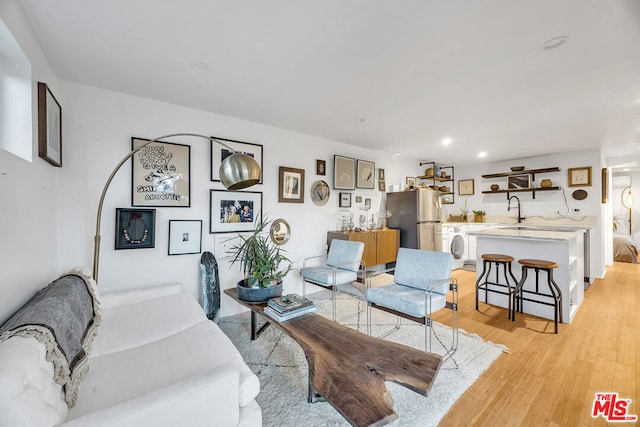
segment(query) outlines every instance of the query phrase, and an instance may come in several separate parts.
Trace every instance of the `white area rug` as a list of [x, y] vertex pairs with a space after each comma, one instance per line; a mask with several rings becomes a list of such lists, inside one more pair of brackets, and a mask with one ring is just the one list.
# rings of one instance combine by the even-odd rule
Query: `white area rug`
[[[264, 427], [285, 426], [323, 427], [328, 426], [349, 426], [348, 422], [327, 402], [307, 403], [307, 386], [308, 367], [302, 349], [290, 338], [274, 327], [269, 327], [256, 341], [250, 342], [250, 313], [244, 313], [223, 318], [218, 324], [239, 350], [247, 364], [260, 379], [261, 391], [256, 399], [263, 412], [263, 423]], [[481, 337], [460, 330], [458, 351], [443, 364], [428, 397], [422, 396], [402, 386], [388, 382], [386, 384], [394, 400], [394, 408], [399, 417], [391, 426], [436, 426], [452, 405], [479, 376], [506, 350], [504, 346], [485, 341]], [[358, 301], [341, 293], [338, 303], [338, 319], [343, 319], [340, 323], [356, 328], [360, 326], [360, 331], [366, 333], [366, 311], [357, 315]], [[424, 326], [403, 320], [402, 328], [384, 339], [424, 350]], [[390, 329], [397, 322], [395, 317], [374, 309], [373, 314], [374, 333]], [[449, 345], [452, 335], [450, 328], [437, 323], [434, 328], [438, 339], [432, 342], [434, 352], [443, 353], [444, 348], [438, 341]], [[318, 305], [318, 313], [331, 318], [331, 302], [327, 298], [330, 294], [327, 290], [308, 296]]]

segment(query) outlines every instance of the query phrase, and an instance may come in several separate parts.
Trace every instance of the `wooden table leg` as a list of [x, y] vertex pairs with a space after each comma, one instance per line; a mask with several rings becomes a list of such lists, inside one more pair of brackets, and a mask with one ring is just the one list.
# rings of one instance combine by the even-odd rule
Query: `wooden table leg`
[[251, 339], [252, 341], [257, 339], [271, 323], [267, 322], [259, 328], [258, 329], [257, 313], [253, 311], [251, 311]]

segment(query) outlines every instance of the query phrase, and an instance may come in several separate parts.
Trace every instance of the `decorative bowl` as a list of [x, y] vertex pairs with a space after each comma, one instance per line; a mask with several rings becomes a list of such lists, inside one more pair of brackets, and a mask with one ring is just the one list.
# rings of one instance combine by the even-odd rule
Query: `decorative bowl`
[[492, 191], [498, 191], [499, 189], [499, 185], [497, 184], [492, 184], [491, 187], [490, 187]]
[[552, 187], [552, 180], [550, 179], [543, 179], [542, 181], [541, 179], [540, 186], [542, 188], [548, 188]]
[[509, 169], [511, 169], [511, 171], [516, 172], [523, 171], [525, 168], [525, 166], [513, 166]]

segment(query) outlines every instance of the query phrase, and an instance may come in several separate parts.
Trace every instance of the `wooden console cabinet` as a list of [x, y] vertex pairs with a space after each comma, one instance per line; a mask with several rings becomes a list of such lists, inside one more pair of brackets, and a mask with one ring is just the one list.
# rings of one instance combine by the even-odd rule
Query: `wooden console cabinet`
[[364, 248], [363, 259], [367, 267], [395, 262], [400, 244], [400, 232], [396, 229], [379, 229], [379, 230], [355, 232], [349, 232], [329, 231], [327, 235], [327, 242], [329, 247], [333, 239], [357, 241], [363, 242], [365, 246]]

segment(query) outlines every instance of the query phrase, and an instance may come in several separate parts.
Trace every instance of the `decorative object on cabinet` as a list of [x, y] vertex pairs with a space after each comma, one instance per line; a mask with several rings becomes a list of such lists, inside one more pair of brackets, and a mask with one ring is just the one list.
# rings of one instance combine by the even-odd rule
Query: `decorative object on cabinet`
[[[508, 183], [512, 182], [520, 186], [522, 185], [517, 181], [508, 179], [515, 176], [520, 177], [524, 175], [528, 175], [529, 188], [514, 188], [500, 189], [499, 184], [494, 184], [491, 186], [491, 190], [482, 191], [483, 194], [492, 193], [506, 193], [508, 199], [510, 195], [509, 193], [522, 192], [531, 192], [534, 200], [536, 191], [546, 191], [559, 190], [560, 188], [556, 186], [546, 187], [535, 187], [534, 183], [536, 174], [555, 172], [561, 171], [559, 167], [554, 167], [550, 168], [528, 169], [521, 171], [499, 173], [482, 175], [482, 178], [488, 179], [493, 178], [507, 178]], [[522, 184], [526, 184], [523, 177]]]
[[62, 113], [61, 107], [46, 83], [38, 82], [37, 86], [38, 94], [38, 155], [53, 166], [62, 167], [62, 121], [61, 117]]
[[385, 181], [385, 170], [383, 168], [379, 168], [378, 171], [378, 177], [379, 181]]
[[375, 189], [375, 163], [373, 162], [357, 159], [357, 172], [356, 187], [364, 189]]
[[464, 206], [460, 208], [460, 211], [462, 215], [462, 221], [466, 222], [468, 218], [468, 199], [465, 199], [465, 201]]
[[343, 208], [347, 207], [345, 208], [351, 207], [352, 194], [350, 193], [344, 192], [340, 192], [339, 195], [339, 207]]
[[577, 186], [592, 186], [592, 179], [591, 175], [592, 169], [590, 165], [585, 167], [569, 168], [568, 171], [568, 187]]
[[[263, 165], [263, 145], [215, 137], [211, 138], [211, 181], [217, 182], [221, 181], [224, 183], [225, 179], [221, 179], [221, 166], [223, 161], [233, 153], [243, 154], [253, 159], [257, 164], [260, 169], [258, 185], [263, 183], [262, 169]], [[215, 141], [220, 141], [225, 143], [220, 147], [216, 147]], [[242, 188], [230, 188], [233, 190], [238, 190]]]
[[304, 196], [305, 174], [304, 169], [299, 169], [280, 166], [279, 169], [279, 185], [278, 202], [283, 203], [304, 203]]
[[608, 169], [606, 168], [602, 168], [601, 171], [601, 199], [602, 197], [601, 203], [604, 204], [608, 203]]
[[474, 216], [474, 222], [480, 223], [484, 221], [484, 216], [486, 216], [486, 212], [483, 210], [473, 210]]
[[458, 194], [461, 195], [473, 195], [474, 193], [474, 179], [468, 179], [464, 180], [459, 180], [458, 183], [459, 187], [458, 190]]
[[416, 185], [416, 178], [414, 177], [408, 177], [407, 175], [406, 180], [406, 186], [409, 188], [414, 188]]
[[524, 171], [525, 167], [526, 166], [512, 166], [510, 168], [512, 172], [519, 172]]
[[330, 189], [328, 184], [323, 180], [318, 180], [313, 183], [311, 187], [311, 198], [314, 204], [318, 206], [323, 206], [328, 202], [330, 194]]
[[316, 162], [316, 175], [325, 176], [326, 174], [326, 161], [324, 160], [317, 159]]
[[169, 220], [169, 234], [168, 255], [198, 254], [202, 251], [201, 247], [202, 237], [202, 220]]
[[216, 233], [239, 232], [251, 231], [255, 230], [256, 223], [261, 221], [262, 213], [262, 192], [233, 192], [222, 190], [210, 190], [210, 234]]
[[115, 250], [128, 249], [155, 248], [155, 209], [138, 209], [116, 208]]
[[132, 206], [177, 207], [190, 207], [190, 145], [178, 144], [167, 142], [157, 142], [149, 143], [150, 140], [132, 137], [132, 150], [138, 150], [132, 158], [132, 189], [131, 202]]
[[280, 218], [273, 221], [270, 228], [270, 236], [272, 241], [277, 245], [283, 245], [289, 241], [291, 233], [291, 229], [289, 224], [285, 219]]
[[345, 232], [329, 231], [327, 234], [327, 242], [329, 246], [333, 239], [357, 241], [363, 242], [365, 246], [362, 258], [367, 268], [375, 265], [391, 263], [396, 260], [398, 250], [400, 246], [400, 230], [388, 228], [386, 230], [378, 229], [370, 231], [356, 232]]
[[354, 175], [355, 167], [355, 159], [348, 157], [338, 155], [334, 155], [334, 189], [351, 190], [355, 189], [355, 179]]
[[386, 185], [385, 181], [378, 181], [378, 190], [382, 192], [386, 191]]
[[[416, 177], [420, 182], [421, 187], [429, 186], [431, 188], [441, 192], [441, 202], [444, 204], [451, 204], [455, 202], [455, 194], [453, 191], [453, 187], [455, 179], [454, 174], [454, 166], [445, 166], [441, 165], [439, 166], [434, 162], [420, 162], [420, 167], [426, 165], [431, 166], [425, 169], [425, 175]], [[451, 182], [451, 187], [435, 185], [438, 183], [442, 183], [444, 182]], [[449, 191], [442, 191], [445, 189]]]
[[582, 200], [586, 199], [588, 195], [587, 191], [586, 191], [582, 189], [578, 189], [580, 190], [576, 190], [572, 193], [572, 197], [576, 200]]

